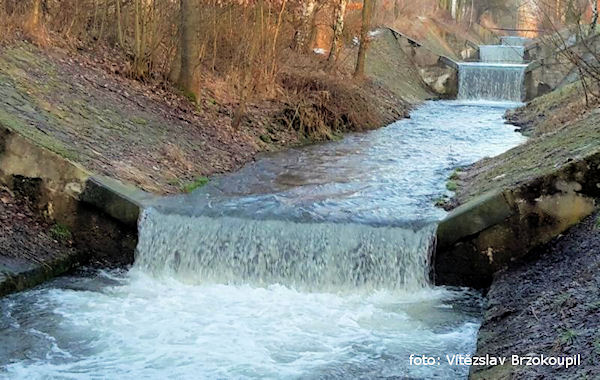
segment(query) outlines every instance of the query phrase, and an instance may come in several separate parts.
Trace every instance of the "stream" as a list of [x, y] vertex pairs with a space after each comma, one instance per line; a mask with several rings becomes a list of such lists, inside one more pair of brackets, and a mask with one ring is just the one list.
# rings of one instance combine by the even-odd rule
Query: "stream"
[[[190, 195], [163, 199], [147, 208], [140, 220], [140, 235], [135, 264], [129, 270], [83, 271], [58, 279], [31, 290], [0, 299], [0, 377], [36, 379], [49, 378], [173, 378], [184, 379], [211, 378], [429, 378], [450, 379], [467, 378], [469, 367], [447, 364], [445, 355], [473, 353], [481, 317], [481, 296], [470, 289], [433, 286], [430, 282], [430, 256], [434, 245], [436, 224], [446, 213], [433, 205], [440, 196], [451, 195], [445, 183], [455, 167], [470, 164], [484, 157], [497, 155], [525, 141], [502, 117], [505, 111], [517, 103], [430, 101], [419, 107], [408, 118], [368, 133], [348, 135], [340, 141], [299, 148], [264, 156], [239, 171], [215, 180]], [[418, 366], [409, 364], [410, 354], [440, 356], [440, 365]]]

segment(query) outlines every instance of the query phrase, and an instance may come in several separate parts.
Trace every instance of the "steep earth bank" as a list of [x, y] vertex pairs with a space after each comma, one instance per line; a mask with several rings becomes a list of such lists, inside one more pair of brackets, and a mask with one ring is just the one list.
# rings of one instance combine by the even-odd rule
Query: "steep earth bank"
[[437, 283], [487, 288], [491, 284], [493, 274], [523, 256], [533, 248], [546, 243], [592, 213], [595, 208], [595, 199], [600, 196], [600, 114], [594, 102], [585, 103], [583, 91], [577, 83], [548, 94], [509, 114], [510, 120], [525, 130], [530, 137], [527, 142], [498, 156], [484, 159], [453, 174], [448, 185], [457, 189], [455, 198], [445, 206], [453, 211], [440, 223], [435, 263], [436, 279]]
[[[600, 225], [597, 213], [546, 245], [531, 252], [529, 256], [497, 274], [487, 296], [484, 319], [479, 333], [476, 356], [488, 355], [508, 357], [508, 364], [488, 368], [472, 367], [471, 379], [595, 379], [600, 377]], [[571, 356], [581, 354], [581, 365], [570, 367], [512, 365], [510, 356]]]
[[587, 107], [584, 94], [580, 85], [576, 83], [564, 87], [536, 99], [525, 106], [509, 113], [507, 117], [509, 122], [519, 126], [530, 138], [527, 142], [496, 157], [484, 159], [458, 172], [454, 179], [457, 185], [456, 195], [452, 206], [463, 204], [479, 195], [494, 189], [513, 188], [537, 178], [547, 175], [575, 161], [600, 152], [600, 110], [593, 99]]

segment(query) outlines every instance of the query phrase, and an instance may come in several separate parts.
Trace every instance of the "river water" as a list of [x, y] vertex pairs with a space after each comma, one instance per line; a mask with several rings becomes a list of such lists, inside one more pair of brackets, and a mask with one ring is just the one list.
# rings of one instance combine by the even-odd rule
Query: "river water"
[[[0, 300], [0, 378], [179, 378], [388, 378], [399, 377], [453, 379], [467, 377], [468, 368], [446, 364], [445, 355], [473, 353], [481, 309], [479, 294], [467, 289], [437, 287], [429, 284], [429, 261], [437, 222], [446, 214], [434, 206], [435, 199], [448, 193], [444, 184], [454, 167], [471, 163], [483, 157], [496, 155], [522, 142], [523, 138], [501, 119], [506, 109], [516, 104], [441, 101], [425, 103], [408, 118], [369, 133], [349, 135], [341, 141], [296, 149], [264, 157], [233, 174], [220, 178], [189, 196], [164, 199], [148, 208], [140, 220], [140, 240], [134, 266], [130, 270], [81, 272], [55, 280], [40, 287]], [[410, 354], [440, 356], [440, 364], [428, 367], [410, 365]]]

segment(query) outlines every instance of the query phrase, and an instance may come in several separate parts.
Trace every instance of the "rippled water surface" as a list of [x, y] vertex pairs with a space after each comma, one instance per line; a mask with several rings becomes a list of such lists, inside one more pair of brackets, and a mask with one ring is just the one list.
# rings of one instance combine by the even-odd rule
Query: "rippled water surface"
[[434, 199], [446, 193], [445, 182], [454, 167], [500, 153], [523, 141], [501, 118], [509, 104], [472, 104], [452, 102], [429, 102], [413, 113], [411, 118], [370, 133], [351, 135], [342, 141], [303, 148], [267, 156], [189, 196], [163, 200], [144, 214], [136, 263], [130, 271], [82, 272], [0, 300], [0, 377], [35, 379], [50, 378], [175, 378], [182, 379], [215, 378], [466, 378], [469, 368], [448, 366], [421, 367], [409, 366], [409, 354], [442, 355], [473, 352], [480, 319], [480, 297], [475, 293], [462, 289], [427, 286], [427, 255], [433, 224], [445, 214], [433, 206]]
[[401, 120], [387, 127], [367, 133], [351, 135], [337, 142], [294, 149], [267, 156], [233, 174], [220, 179], [189, 196], [177, 197], [162, 203], [162, 207], [188, 214], [248, 216], [254, 219], [279, 217], [288, 220], [353, 222], [384, 225], [424, 224], [441, 218], [445, 213], [434, 206], [435, 200], [447, 192], [445, 188], [446, 179], [455, 167], [470, 164], [486, 156], [495, 156], [524, 141], [524, 137], [514, 132], [515, 126], [505, 125], [502, 117], [507, 108], [518, 103], [487, 103], [439, 101], [427, 103], [413, 112], [410, 119]]

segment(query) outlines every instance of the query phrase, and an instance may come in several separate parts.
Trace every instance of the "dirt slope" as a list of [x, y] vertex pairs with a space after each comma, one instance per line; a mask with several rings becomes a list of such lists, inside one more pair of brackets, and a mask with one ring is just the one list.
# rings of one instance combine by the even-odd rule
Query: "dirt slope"
[[522, 261], [497, 275], [487, 297], [484, 321], [479, 333], [477, 355], [506, 356], [510, 359], [511, 355], [535, 355], [558, 356], [581, 355], [581, 365], [568, 368], [557, 368], [550, 366], [534, 366], [508, 365], [489, 368], [474, 368], [471, 379], [596, 379], [600, 377], [600, 226], [597, 213], [548, 244], [538, 249], [530, 255], [531, 259]]
[[155, 82], [148, 84], [123, 78], [116, 62], [95, 55], [48, 48], [43, 50], [23, 42], [0, 47], [0, 123], [33, 139], [40, 144], [99, 173], [133, 183], [146, 190], [160, 194], [177, 192], [198, 177], [234, 170], [252, 159], [259, 152], [307, 142], [305, 132], [306, 124], [294, 114], [300, 112], [306, 119], [323, 118], [325, 131], [319, 135], [332, 138], [347, 130], [362, 130], [379, 127], [407, 115], [411, 105], [424, 99], [428, 94], [419, 83], [409, 82], [414, 70], [410, 62], [394, 49], [392, 37], [387, 35], [380, 43], [374, 43], [373, 54], [368, 58], [369, 80], [356, 83], [350, 78], [334, 79], [321, 69], [318, 61], [314, 73], [293, 67], [284, 70], [282, 87], [286, 94], [280, 99], [265, 100], [248, 105], [247, 115], [239, 129], [231, 127], [232, 104], [210, 95], [210, 90], [195, 105], [167, 85]]

